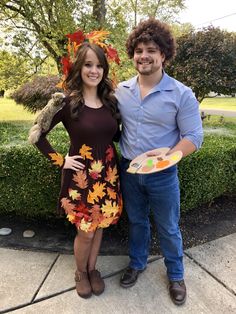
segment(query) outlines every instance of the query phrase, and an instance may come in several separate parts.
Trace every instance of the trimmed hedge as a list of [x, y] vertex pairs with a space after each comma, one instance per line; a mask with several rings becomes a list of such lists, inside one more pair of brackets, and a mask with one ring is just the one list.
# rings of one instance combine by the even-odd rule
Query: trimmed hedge
[[[1, 162], [0, 167], [0, 213], [13, 213], [20, 216], [31, 218], [49, 218], [55, 216], [55, 211], [60, 185], [60, 170], [54, 166], [32, 146], [26, 143], [19, 145], [6, 145], [0, 147], [0, 158]], [[202, 149], [182, 160], [179, 164], [179, 172], [181, 191], [181, 207], [182, 211], [187, 211], [208, 202], [221, 195], [227, 193], [231, 193], [236, 194], [236, 148], [235, 137], [228, 137], [212, 135], [206, 135]], [[67, 150], [69, 141], [64, 131], [59, 127], [56, 132], [53, 131], [49, 136], [50, 140], [58, 151], [65, 154]]]
[[202, 148], [198, 151], [182, 160], [179, 165], [179, 173], [181, 193], [181, 208], [183, 212], [201, 205], [205, 203], [212, 202], [215, 198], [228, 193], [232, 193], [236, 195], [236, 146], [235, 137], [224, 137], [208, 135], [209, 136], [205, 136], [204, 142]]

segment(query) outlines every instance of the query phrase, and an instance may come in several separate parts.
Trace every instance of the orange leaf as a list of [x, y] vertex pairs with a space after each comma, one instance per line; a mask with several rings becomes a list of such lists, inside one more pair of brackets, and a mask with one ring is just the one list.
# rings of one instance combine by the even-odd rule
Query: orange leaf
[[97, 226], [101, 221], [103, 217], [102, 214], [101, 210], [99, 205], [95, 204], [95, 206], [94, 204], [91, 211], [92, 225]]
[[65, 197], [61, 199], [61, 205], [63, 209], [64, 207], [65, 212], [68, 214], [72, 214], [73, 210], [75, 209], [75, 205], [71, 204], [71, 201], [67, 198]]
[[99, 44], [103, 42], [101, 41], [104, 41], [110, 33], [111, 32], [106, 31], [102, 31], [103, 30], [99, 31], [94, 31], [86, 35], [86, 38], [90, 40], [88, 41], [96, 44], [99, 43]]
[[112, 224], [114, 218], [112, 217], [105, 217], [98, 226], [98, 227], [102, 228], [106, 228], [107, 227], [111, 225], [109, 224]]
[[113, 189], [108, 187], [107, 189], [107, 193], [110, 199], [111, 199], [115, 200], [116, 198], [116, 193]]
[[77, 221], [77, 219], [75, 215], [73, 214], [69, 214], [66, 216], [68, 220], [72, 223], [76, 223]]
[[115, 165], [113, 169], [109, 166], [109, 167], [106, 173], [106, 178], [104, 179], [110, 183], [110, 184], [114, 186], [114, 184], [118, 177], [117, 173], [117, 169]]
[[61, 167], [63, 165], [64, 159], [62, 155], [58, 153], [50, 153], [48, 154], [53, 162], [53, 164], [57, 165]]
[[83, 144], [79, 151], [80, 155], [85, 159], [86, 158], [92, 160], [93, 160], [93, 158], [91, 154], [93, 154], [89, 151], [93, 149], [92, 148], [84, 144]]
[[94, 203], [99, 201], [99, 197], [100, 199], [103, 198], [105, 195], [105, 191], [104, 193], [106, 183], [100, 183], [98, 182], [93, 185], [93, 191], [88, 190], [90, 191], [89, 192], [87, 200], [88, 202], [94, 204]]
[[78, 170], [73, 176], [73, 181], [76, 182], [76, 186], [77, 186], [82, 189], [83, 189], [87, 188], [88, 184], [87, 176], [85, 172], [86, 171], [80, 170]]

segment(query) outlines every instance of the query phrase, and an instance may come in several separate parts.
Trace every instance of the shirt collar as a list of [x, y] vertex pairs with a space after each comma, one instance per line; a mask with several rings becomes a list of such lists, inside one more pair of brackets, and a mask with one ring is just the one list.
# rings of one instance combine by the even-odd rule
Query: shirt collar
[[138, 83], [137, 81], [138, 79], [138, 75], [135, 76], [129, 80], [122, 83], [123, 86], [132, 90], [135, 90]]

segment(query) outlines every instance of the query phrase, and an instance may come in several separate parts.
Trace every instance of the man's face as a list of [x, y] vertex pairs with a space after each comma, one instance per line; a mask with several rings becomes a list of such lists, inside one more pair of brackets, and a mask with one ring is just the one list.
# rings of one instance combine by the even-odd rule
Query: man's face
[[165, 59], [165, 58], [164, 54], [160, 51], [158, 46], [153, 42], [149, 42], [145, 43], [142, 42], [137, 45], [134, 51], [133, 62], [134, 60], [134, 65], [139, 74], [144, 75], [150, 75], [156, 72], [161, 72], [162, 70], [162, 64]]

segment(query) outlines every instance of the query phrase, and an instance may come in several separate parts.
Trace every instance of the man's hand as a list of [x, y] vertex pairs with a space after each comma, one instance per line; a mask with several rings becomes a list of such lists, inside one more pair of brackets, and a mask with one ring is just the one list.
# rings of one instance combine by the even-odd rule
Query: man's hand
[[65, 162], [63, 168], [64, 169], [70, 169], [76, 171], [83, 170], [85, 166], [85, 165], [77, 160], [78, 159], [83, 159], [83, 157], [79, 155], [69, 156], [68, 157], [68, 153], [65, 158]]
[[158, 156], [164, 153], [161, 152], [156, 150], [158, 149], [153, 149], [155, 150], [151, 150], [147, 152], [146, 151], [146, 156], [150, 157], [154, 156]]

